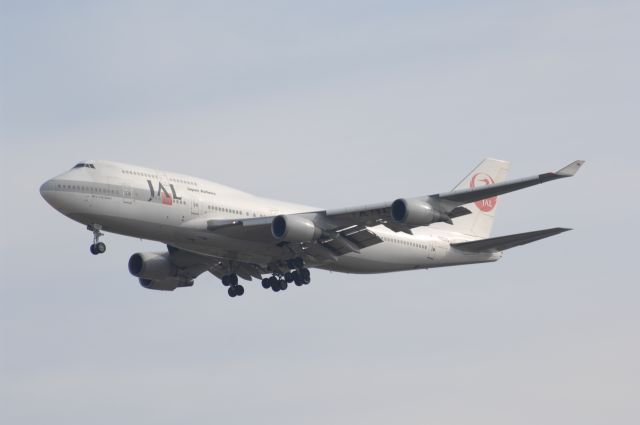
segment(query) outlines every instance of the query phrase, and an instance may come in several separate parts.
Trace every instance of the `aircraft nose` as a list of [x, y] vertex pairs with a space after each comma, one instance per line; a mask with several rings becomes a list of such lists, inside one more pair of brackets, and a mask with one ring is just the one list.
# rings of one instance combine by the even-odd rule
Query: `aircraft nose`
[[51, 203], [51, 191], [52, 193], [54, 186], [55, 188], [55, 182], [51, 179], [43, 183], [40, 187], [40, 193], [43, 198], [49, 203]]

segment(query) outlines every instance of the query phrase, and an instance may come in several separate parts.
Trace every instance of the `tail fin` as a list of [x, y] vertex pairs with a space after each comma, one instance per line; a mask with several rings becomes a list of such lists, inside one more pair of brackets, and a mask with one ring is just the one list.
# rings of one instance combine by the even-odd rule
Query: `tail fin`
[[[490, 235], [498, 202], [498, 197], [493, 197], [464, 205], [472, 213], [453, 219], [453, 225], [439, 225], [441, 228], [457, 232], [476, 237], [486, 238]], [[488, 158], [484, 160], [459, 183], [452, 191], [472, 188], [485, 185], [502, 182], [506, 179], [509, 169], [510, 162], [506, 161]]]

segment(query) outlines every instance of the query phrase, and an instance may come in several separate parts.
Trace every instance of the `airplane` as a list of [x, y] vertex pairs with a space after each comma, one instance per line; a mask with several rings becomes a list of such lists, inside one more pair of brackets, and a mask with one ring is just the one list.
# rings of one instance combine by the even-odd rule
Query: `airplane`
[[574, 175], [586, 161], [578, 160], [557, 171], [514, 180], [506, 180], [510, 162], [487, 158], [469, 173], [452, 191], [347, 208], [328, 210], [263, 198], [203, 179], [146, 167], [101, 160], [81, 161], [69, 170], [45, 182], [40, 188], [41, 195], [51, 206], [66, 216], [86, 226], [94, 234], [90, 252], [95, 255], [106, 253], [106, 246], [100, 239], [103, 231], [161, 242], [167, 246], [165, 251], [133, 253], [127, 267], [143, 288], [166, 291], [192, 286], [199, 275], [208, 271], [221, 280], [230, 297], [242, 296], [245, 291], [239, 280], [259, 279], [263, 288], [278, 292], [286, 290], [291, 282], [300, 287], [310, 283], [310, 267], [345, 273], [382, 273], [490, 262], [499, 260], [505, 250], [555, 235], [572, 229], [558, 227], [490, 238], [499, 195]]

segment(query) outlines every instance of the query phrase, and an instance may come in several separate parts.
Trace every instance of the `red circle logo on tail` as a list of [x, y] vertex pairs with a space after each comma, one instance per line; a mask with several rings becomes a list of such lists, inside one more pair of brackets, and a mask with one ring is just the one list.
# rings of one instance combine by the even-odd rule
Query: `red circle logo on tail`
[[[480, 172], [473, 175], [470, 182], [470, 187], [474, 188], [478, 186], [494, 184], [495, 183], [492, 177], [485, 173]], [[481, 211], [485, 212], [489, 212], [495, 208], [497, 201], [497, 197], [493, 197], [474, 202], [475, 204]]]

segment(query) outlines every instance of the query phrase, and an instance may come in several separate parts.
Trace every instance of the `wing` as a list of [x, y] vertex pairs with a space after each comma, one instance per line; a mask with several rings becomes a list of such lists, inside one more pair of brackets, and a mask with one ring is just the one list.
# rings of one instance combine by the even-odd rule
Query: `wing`
[[[272, 244], [286, 248], [298, 255], [313, 257], [318, 262], [335, 260], [336, 257], [349, 253], [358, 253], [362, 249], [383, 242], [369, 227], [383, 225], [396, 232], [411, 233], [412, 228], [443, 222], [452, 224], [454, 219], [471, 213], [463, 205], [500, 195], [557, 179], [573, 176], [585, 161], [576, 161], [554, 173], [545, 173], [526, 178], [507, 181], [466, 189], [457, 190], [432, 195], [341, 209], [308, 212], [268, 217], [226, 220], [200, 218], [184, 223], [184, 227], [190, 227], [195, 230], [218, 233], [234, 238]], [[276, 220], [290, 222], [292, 227], [297, 226], [308, 238], [297, 238], [277, 237], [273, 231], [273, 226]], [[484, 162], [504, 163], [496, 160], [485, 160]]]
[[535, 185], [562, 178], [570, 177], [576, 174], [585, 161], [578, 160], [555, 172], [545, 173], [525, 178], [512, 180], [473, 188], [460, 190], [432, 195], [427, 198], [450, 203], [456, 205], [460, 205], [478, 201], [526, 188]]
[[167, 245], [171, 263], [178, 269], [178, 275], [186, 280], [193, 280], [203, 273], [207, 271], [220, 278], [232, 271], [242, 278], [249, 281], [253, 278], [261, 279], [261, 275], [270, 272], [267, 268], [261, 265], [257, 264], [227, 260], [220, 258], [198, 254], [173, 246]]
[[[585, 162], [581, 160], [577, 160], [555, 172], [545, 173], [525, 178], [506, 181], [465, 189], [456, 190], [432, 195], [405, 199], [359, 207], [331, 210], [324, 212], [327, 220], [338, 225], [356, 224], [366, 226], [383, 225], [396, 232], [411, 233], [412, 228], [428, 225], [439, 222], [452, 223], [454, 219], [472, 213], [462, 205], [468, 204], [554, 180], [573, 176]], [[411, 209], [422, 215], [422, 219], [410, 220], [403, 219], [408, 215]], [[503, 161], [486, 160], [482, 163], [489, 162], [501, 163]]]
[[[290, 219], [306, 220], [320, 229], [318, 237], [308, 241], [295, 241], [275, 238], [272, 232], [272, 225], [275, 218], [280, 216], [253, 218], [234, 220], [226, 220], [208, 219], [204, 225], [208, 231], [215, 232], [225, 236], [251, 241], [265, 242], [289, 248], [302, 255], [308, 255], [313, 257], [319, 262], [335, 260], [336, 257], [352, 252], [360, 252], [360, 250], [383, 241], [365, 225], [352, 222], [348, 220], [334, 220], [324, 211], [311, 212], [286, 215]], [[188, 226], [203, 226], [203, 223], [189, 222]]]

